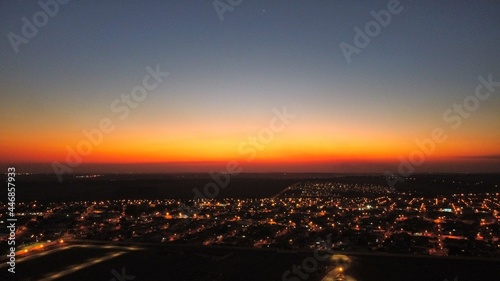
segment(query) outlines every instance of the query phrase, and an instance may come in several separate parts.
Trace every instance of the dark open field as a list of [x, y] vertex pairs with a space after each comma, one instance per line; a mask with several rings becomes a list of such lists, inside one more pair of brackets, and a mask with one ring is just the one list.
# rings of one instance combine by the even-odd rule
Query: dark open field
[[[202, 192], [206, 184], [215, 182], [208, 174], [168, 175], [133, 175], [122, 174], [118, 175], [106, 175], [96, 178], [83, 178], [69, 177], [60, 183], [54, 175], [41, 175], [19, 176], [17, 180], [17, 201], [70, 201], [93, 200], [124, 199], [162, 199], [167, 198], [192, 199], [195, 194], [191, 189], [196, 188]], [[296, 179], [288, 178], [277, 178], [272, 176], [254, 177], [230, 176], [227, 187], [219, 188], [220, 192], [218, 198], [230, 197], [239, 198], [259, 198], [272, 196], [296, 181]]]
[[[66, 176], [65, 181], [59, 182], [54, 174], [30, 175], [18, 175], [16, 179], [17, 202], [38, 201], [69, 201], [92, 200], [125, 199], [162, 199], [166, 198], [187, 199], [192, 199], [194, 195], [193, 188], [198, 188], [201, 192], [206, 184], [216, 182], [208, 173], [192, 174], [106, 174], [96, 178], [82, 178], [74, 175]], [[272, 174], [243, 174], [229, 176], [229, 183], [227, 187], [221, 188], [217, 198], [231, 197], [236, 198], [258, 198], [271, 197], [293, 183], [306, 180], [327, 181], [356, 184], [372, 184], [388, 186], [386, 178], [380, 175], [351, 175], [329, 174]], [[475, 192], [500, 192], [500, 174], [483, 174], [479, 175], [467, 174], [455, 174], [451, 175], [441, 174], [422, 174], [412, 176], [396, 185], [397, 190], [411, 192], [425, 196], [434, 196], [438, 194], [464, 193]], [[225, 181], [223, 175], [221, 179]]]
[[[294, 265], [300, 265], [305, 258], [312, 257], [313, 253], [278, 254], [272, 251], [232, 249], [213, 249], [173, 247], [159, 247], [153, 248], [147, 247], [143, 250], [129, 251], [125, 254], [82, 269], [74, 273], [62, 277], [55, 280], [103, 280], [108, 281], [113, 278], [112, 270], [119, 272], [124, 268], [127, 275], [135, 276], [135, 280], [173, 280], [177, 281], [192, 280], [215, 280], [228, 281], [233, 280], [254, 281], [258, 280], [267, 281], [275, 281], [282, 280], [282, 274]], [[500, 260], [474, 260], [428, 257], [417, 257], [375, 256], [354, 254], [349, 256], [351, 263], [345, 272], [359, 281], [383, 281], [387, 280], [434, 281], [452, 280], [457, 276], [459, 281], [500, 280]], [[18, 264], [16, 276], [18, 280], [37, 280], [48, 273], [61, 271], [69, 266], [97, 258], [101, 258], [121, 250], [97, 248], [71, 248], [71, 249], [44, 256]], [[327, 272], [319, 270], [313, 275], [309, 276], [306, 280], [320, 280]], [[333, 266], [333, 262], [327, 262], [321, 264]], [[9, 275], [2, 274], [4, 278]]]

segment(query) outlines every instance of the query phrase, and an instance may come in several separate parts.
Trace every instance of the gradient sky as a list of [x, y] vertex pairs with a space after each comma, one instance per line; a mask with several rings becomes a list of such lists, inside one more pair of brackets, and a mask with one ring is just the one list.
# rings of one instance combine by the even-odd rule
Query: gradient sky
[[[59, 7], [59, 12], [15, 53], [7, 36], [10, 31], [22, 36], [23, 16], [32, 21], [34, 13], [42, 10], [36, 1], [1, 1], [0, 6], [0, 94], [0, 163], [30, 172], [48, 172], [54, 160], [64, 164], [68, 146], [74, 148], [85, 138], [81, 131], [96, 129], [103, 118], [110, 118], [117, 129], [108, 133], [74, 171], [207, 171], [221, 168], [227, 161], [236, 160], [247, 171], [384, 172], [397, 170], [401, 157], [405, 158], [418, 149], [414, 141], [429, 138], [435, 128], [442, 128], [448, 137], [417, 167], [419, 171], [454, 172], [500, 172], [500, 86], [455, 130], [442, 114], [474, 93], [480, 75], [500, 82], [500, 1], [400, 1], [403, 11], [391, 17], [391, 22], [348, 63], [339, 46], [343, 41], [352, 45], [356, 26], [362, 28], [373, 19], [369, 12], [386, 9], [388, 1], [244, 1], [220, 20], [211, 1], [73, 1]], [[113, 101], [140, 84], [148, 66], [158, 66], [170, 75], [122, 120], [109, 108]], [[274, 115], [273, 109], [284, 109], [297, 116], [252, 159], [237, 149], [268, 126]]]

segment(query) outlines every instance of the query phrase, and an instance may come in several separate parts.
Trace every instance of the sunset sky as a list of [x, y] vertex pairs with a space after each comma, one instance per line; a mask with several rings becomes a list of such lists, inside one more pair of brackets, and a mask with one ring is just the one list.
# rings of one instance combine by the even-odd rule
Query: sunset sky
[[[127, 172], [204, 172], [221, 169], [228, 161], [237, 161], [246, 172], [345, 172], [354, 173], [396, 171], [401, 161], [420, 151], [416, 143], [432, 138], [433, 130], [440, 129], [447, 137], [428, 154], [416, 171], [455, 172], [500, 172], [500, 85], [492, 93], [464, 117], [454, 111], [454, 105], [472, 101], [480, 81], [478, 76], [500, 82], [500, 2], [494, 1], [400, 1], [401, 13], [392, 15], [389, 23], [363, 48], [347, 61], [339, 45], [344, 42], [354, 46], [355, 27], [363, 28], [374, 19], [370, 12], [386, 9], [390, 1], [244, 1], [223, 14], [222, 22], [211, 1], [74, 1], [59, 6], [59, 11], [25, 44], [20, 44], [16, 54], [8, 35], [10, 31], [22, 37], [23, 16], [33, 23], [33, 15], [42, 9], [36, 1], [1, 1], [0, 6], [0, 26], [3, 38], [0, 43], [0, 166], [13, 165], [26, 172], [52, 172], [54, 161], [67, 166], [68, 148], [76, 151], [81, 141], [88, 141], [83, 131], [99, 130], [102, 119], [110, 120], [114, 129], [91, 146], [91, 152], [81, 156], [81, 163], [74, 168], [75, 172], [100, 171]], [[116, 106], [126, 105], [119, 99], [143, 83], [148, 67], [170, 73], [134, 107], [117, 113]], [[283, 109], [294, 116], [276, 131], [269, 125]], [[263, 143], [258, 137], [270, 132], [272, 136]], [[249, 138], [257, 137], [258, 147], [252, 145]], [[480, 92], [486, 95], [488, 89], [484, 85]]]

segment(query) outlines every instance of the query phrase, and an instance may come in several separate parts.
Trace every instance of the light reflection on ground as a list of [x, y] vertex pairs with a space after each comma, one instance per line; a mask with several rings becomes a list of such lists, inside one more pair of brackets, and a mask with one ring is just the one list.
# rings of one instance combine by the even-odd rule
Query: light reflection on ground
[[331, 258], [332, 268], [322, 280], [323, 281], [356, 281], [356, 279], [351, 276], [350, 267], [352, 259], [345, 255], [333, 255]]

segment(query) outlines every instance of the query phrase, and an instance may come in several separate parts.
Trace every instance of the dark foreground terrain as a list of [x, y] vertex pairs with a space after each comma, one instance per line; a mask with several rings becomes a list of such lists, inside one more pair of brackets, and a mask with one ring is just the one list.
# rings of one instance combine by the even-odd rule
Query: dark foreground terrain
[[[318, 269], [303, 279], [298, 279], [297, 275], [290, 274], [283, 279], [283, 273], [292, 269], [293, 265], [301, 266], [304, 260], [314, 256], [314, 252], [279, 253], [275, 251], [244, 249], [230, 249], [178, 247], [151, 247], [142, 245], [140, 249], [127, 246], [110, 248], [105, 245], [86, 245], [73, 246], [41, 256], [19, 262], [14, 276], [2, 270], [1, 280], [113, 280], [114, 273], [122, 276], [124, 280], [174, 280], [178, 281], [199, 280], [246, 280], [250, 281], [305, 280], [321, 280], [327, 273], [338, 265], [331, 259], [320, 263]], [[414, 256], [397, 257], [380, 254], [376, 255], [357, 253], [334, 253], [334, 257], [344, 257], [344, 271], [349, 280], [368, 281], [402, 280], [429, 281], [458, 280], [462, 281], [473, 280], [500, 280], [500, 260], [464, 259]], [[73, 268], [80, 269], [70, 273]]]

